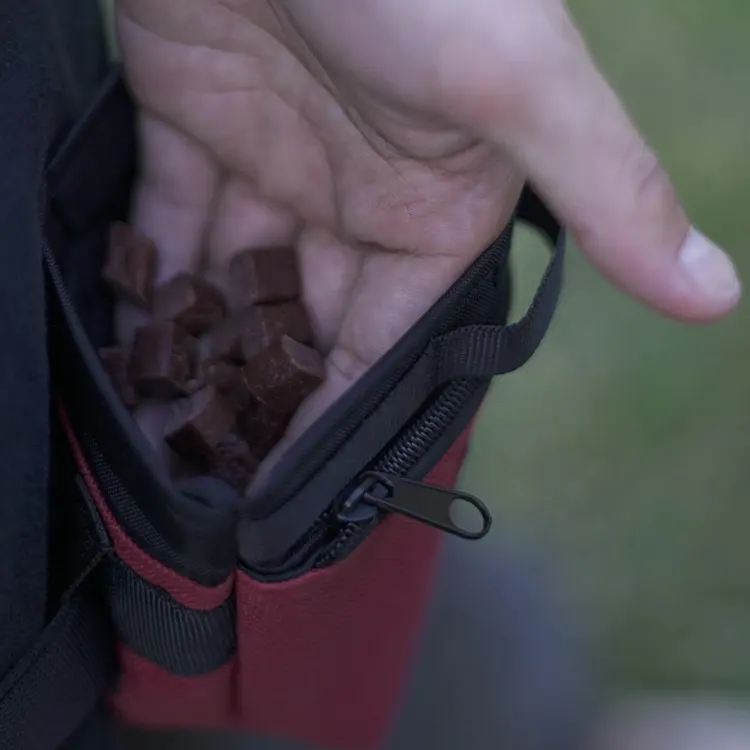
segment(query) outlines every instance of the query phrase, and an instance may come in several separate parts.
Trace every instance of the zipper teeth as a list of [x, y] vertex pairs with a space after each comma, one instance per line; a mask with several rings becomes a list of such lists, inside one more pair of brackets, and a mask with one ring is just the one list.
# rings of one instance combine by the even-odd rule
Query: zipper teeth
[[463, 379], [454, 383], [444, 391], [418, 422], [410, 429], [408, 434], [391, 449], [377, 464], [375, 471], [386, 471], [393, 474], [404, 474], [410, 470], [435, 443], [440, 437], [446, 425], [453, 421], [460, 413], [467, 399], [471, 397], [480, 386], [480, 381]]
[[[401, 440], [374, 466], [374, 470], [402, 476], [415, 466], [430, 448], [436, 443], [445, 427], [459, 415], [467, 399], [471, 397], [481, 385], [478, 381], [463, 379], [446, 388], [435, 402]], [[354, 539], [364, 530], [374, 525], [372, 521], [363, 523], [347, 523], [330, 547], [315, 563], [316, 568], [326, 567], [336, 561]], [[333, 516], [332, 511], [328, 511], [320, 520], [321, 525], [327, 524]]]

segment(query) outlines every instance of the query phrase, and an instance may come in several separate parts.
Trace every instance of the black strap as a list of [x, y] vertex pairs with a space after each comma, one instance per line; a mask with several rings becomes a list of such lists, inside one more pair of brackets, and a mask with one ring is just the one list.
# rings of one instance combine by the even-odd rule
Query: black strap
[[215, 608], [208, 610], [191, 609], [175, 602], [167, 592], [150, 584], [119, 560], [110, 560], [106, 566], [104, 588], [113, 619], [117, 628], [118, 638], [137, 653], [175, 675], [194, 676], [212, 671], [225, 664], [236, 652], [235, 599], [231, 596]]
[[56, 614], [33, 649], [0, 684], [0, 750], [56, 750], [92, 711], [115, 676], [114, 643], [106, 610], [96, 595], [95, 580], [107, 555], [108, 544], [105, 532], [84, 487], [79, 485], [77, 490], [57, 499], [65, 504], [70, 523], [71, 537], [65, 540], [69, 556], [64, 565], [73, 577], [63, 593]]
[[527, 189], [524, 193], [516, 216], [542, 231], [554, 246], [551, 258], [527, 313], [517, 322], [507, 325], [474, 325], [457, 329], [437, 339], [425, 356], [431, 359], [436, 385], [458, 378], [486, 378], [511, 372], [520, 368], [533, 356], [547, 332], [559, 299], [563, 277], [565, 242], [565, 233], [535, 194]]
[[0, 703], [0, 750], [56, 750], [93, 710], [100, 699], [113, 673], [114, 652], [111, 639], [106, 636], [107, 626], [100, 610], [85, 590], [81, 590], [65, 603], [45, 632], [45, 636], [33, 655], [3, 682]]

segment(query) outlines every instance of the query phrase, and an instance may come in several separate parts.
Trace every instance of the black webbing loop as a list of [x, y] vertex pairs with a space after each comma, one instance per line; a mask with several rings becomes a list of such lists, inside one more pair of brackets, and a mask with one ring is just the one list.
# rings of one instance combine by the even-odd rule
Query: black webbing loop
[[533, 206], [533, 212], [527, 215], [519, 211], [518, 216], [527, 220], [545, 233], [554, 244], [553, 253], [536, 293], [526, 314], [517, 322], [506, 325], [472, 325], [457, 329], [436, 339], [426, 356], [434, 357], [435, 386], [457, 378], [487, 378], [512, 372], [523, 366], [533, 355], [547, 332], [559, 299], [563, 275], [565, 244], [565, 234], [550, 216], [539, 201], [534, 197], [527, 199], [526, 207]]
[[150, 584], [119, 560], [111, 560], [106, 567], [105, 587], [107, 598], [120, 640], [143, 657], [177, 675], [194, 676], [212, 671], [226, 663], [236, 652], [235, 600], [232, 595], [216, 608], [204, 611], [188, 608], [175, 601], [167, 592]]
[[96, 595], [95, 579], [107, 554], [107, 544], [98, 517], [81, 487], [81, 491], [59, 499], [68, 502], [77, 539], [70, 555], [80, 557], [70, 569], [75, 576], [64, 593], [56, 614], [33, 649], [0, 684], [0, 750], [56, 750], [92, 711], [115, 676], [115, 657], [113, 636], [105, 608]]
[[426, 388], [429, 392], [451, 380], [466, 379], [486, 380], [519, 369], [533, 356], [548, 330], [558, 302], [562, 284], [566, 238], [563, 230], [536, 195], [527, 188], [523, 193], [515, 218], [524, 221], [541, 231], [554, 246], [551, 258], [527, 313], [515, 323], [496, 325], [471, 325], [458, 328], [435, 339], [389, 397], [392, 402], [398, 401], [398, 410], [411, 413], [423, 399]]

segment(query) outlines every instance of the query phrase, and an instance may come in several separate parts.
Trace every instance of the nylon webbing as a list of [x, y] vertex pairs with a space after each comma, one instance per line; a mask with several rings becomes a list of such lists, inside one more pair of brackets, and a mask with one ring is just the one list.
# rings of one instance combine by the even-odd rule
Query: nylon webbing
[[193, 676], [211, 671], [226, 663], [236, 651], [235, 616], [235, 601], [232, 595], [216, 609], [204, 611], [187, 608], [174, 601], [165, 591], [151, 585], [121, 562], [113, 560], [107, 564], [105, 589], [119, 638], [134, 651], [176, 675]]
[[458, 378], [467, 377], [487, 378], [508, 373], [520, 368], [532, 357], [547, 332], [557, 304], [562, 284], [565, 243], [564, 233], [558, 229], [557, 237], [549, 237], [556, 245], [539, 287], [527, 312], [519, 321], [504, 326], [476, 325], [462, 327], [436, 339], [426, 356], [434, 360], [434, 376], [436, 385]]

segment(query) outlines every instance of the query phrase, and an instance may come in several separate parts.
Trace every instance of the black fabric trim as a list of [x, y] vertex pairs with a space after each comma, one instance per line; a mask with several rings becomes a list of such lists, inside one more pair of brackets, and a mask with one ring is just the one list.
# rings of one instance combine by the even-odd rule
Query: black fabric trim
[[174, 601], [167, 592], [150, 584], [121, 562], [112, 560], [107, 566], [105, 577], [106, 596], [119, 638], [132, 650], [176, 675], [193, 676], [210, 672], [226, 663], [236, 652], [235, 622], [236, 610], [234, 596], [229, 597], [220, 607], [206, 611], [191, 609]]

